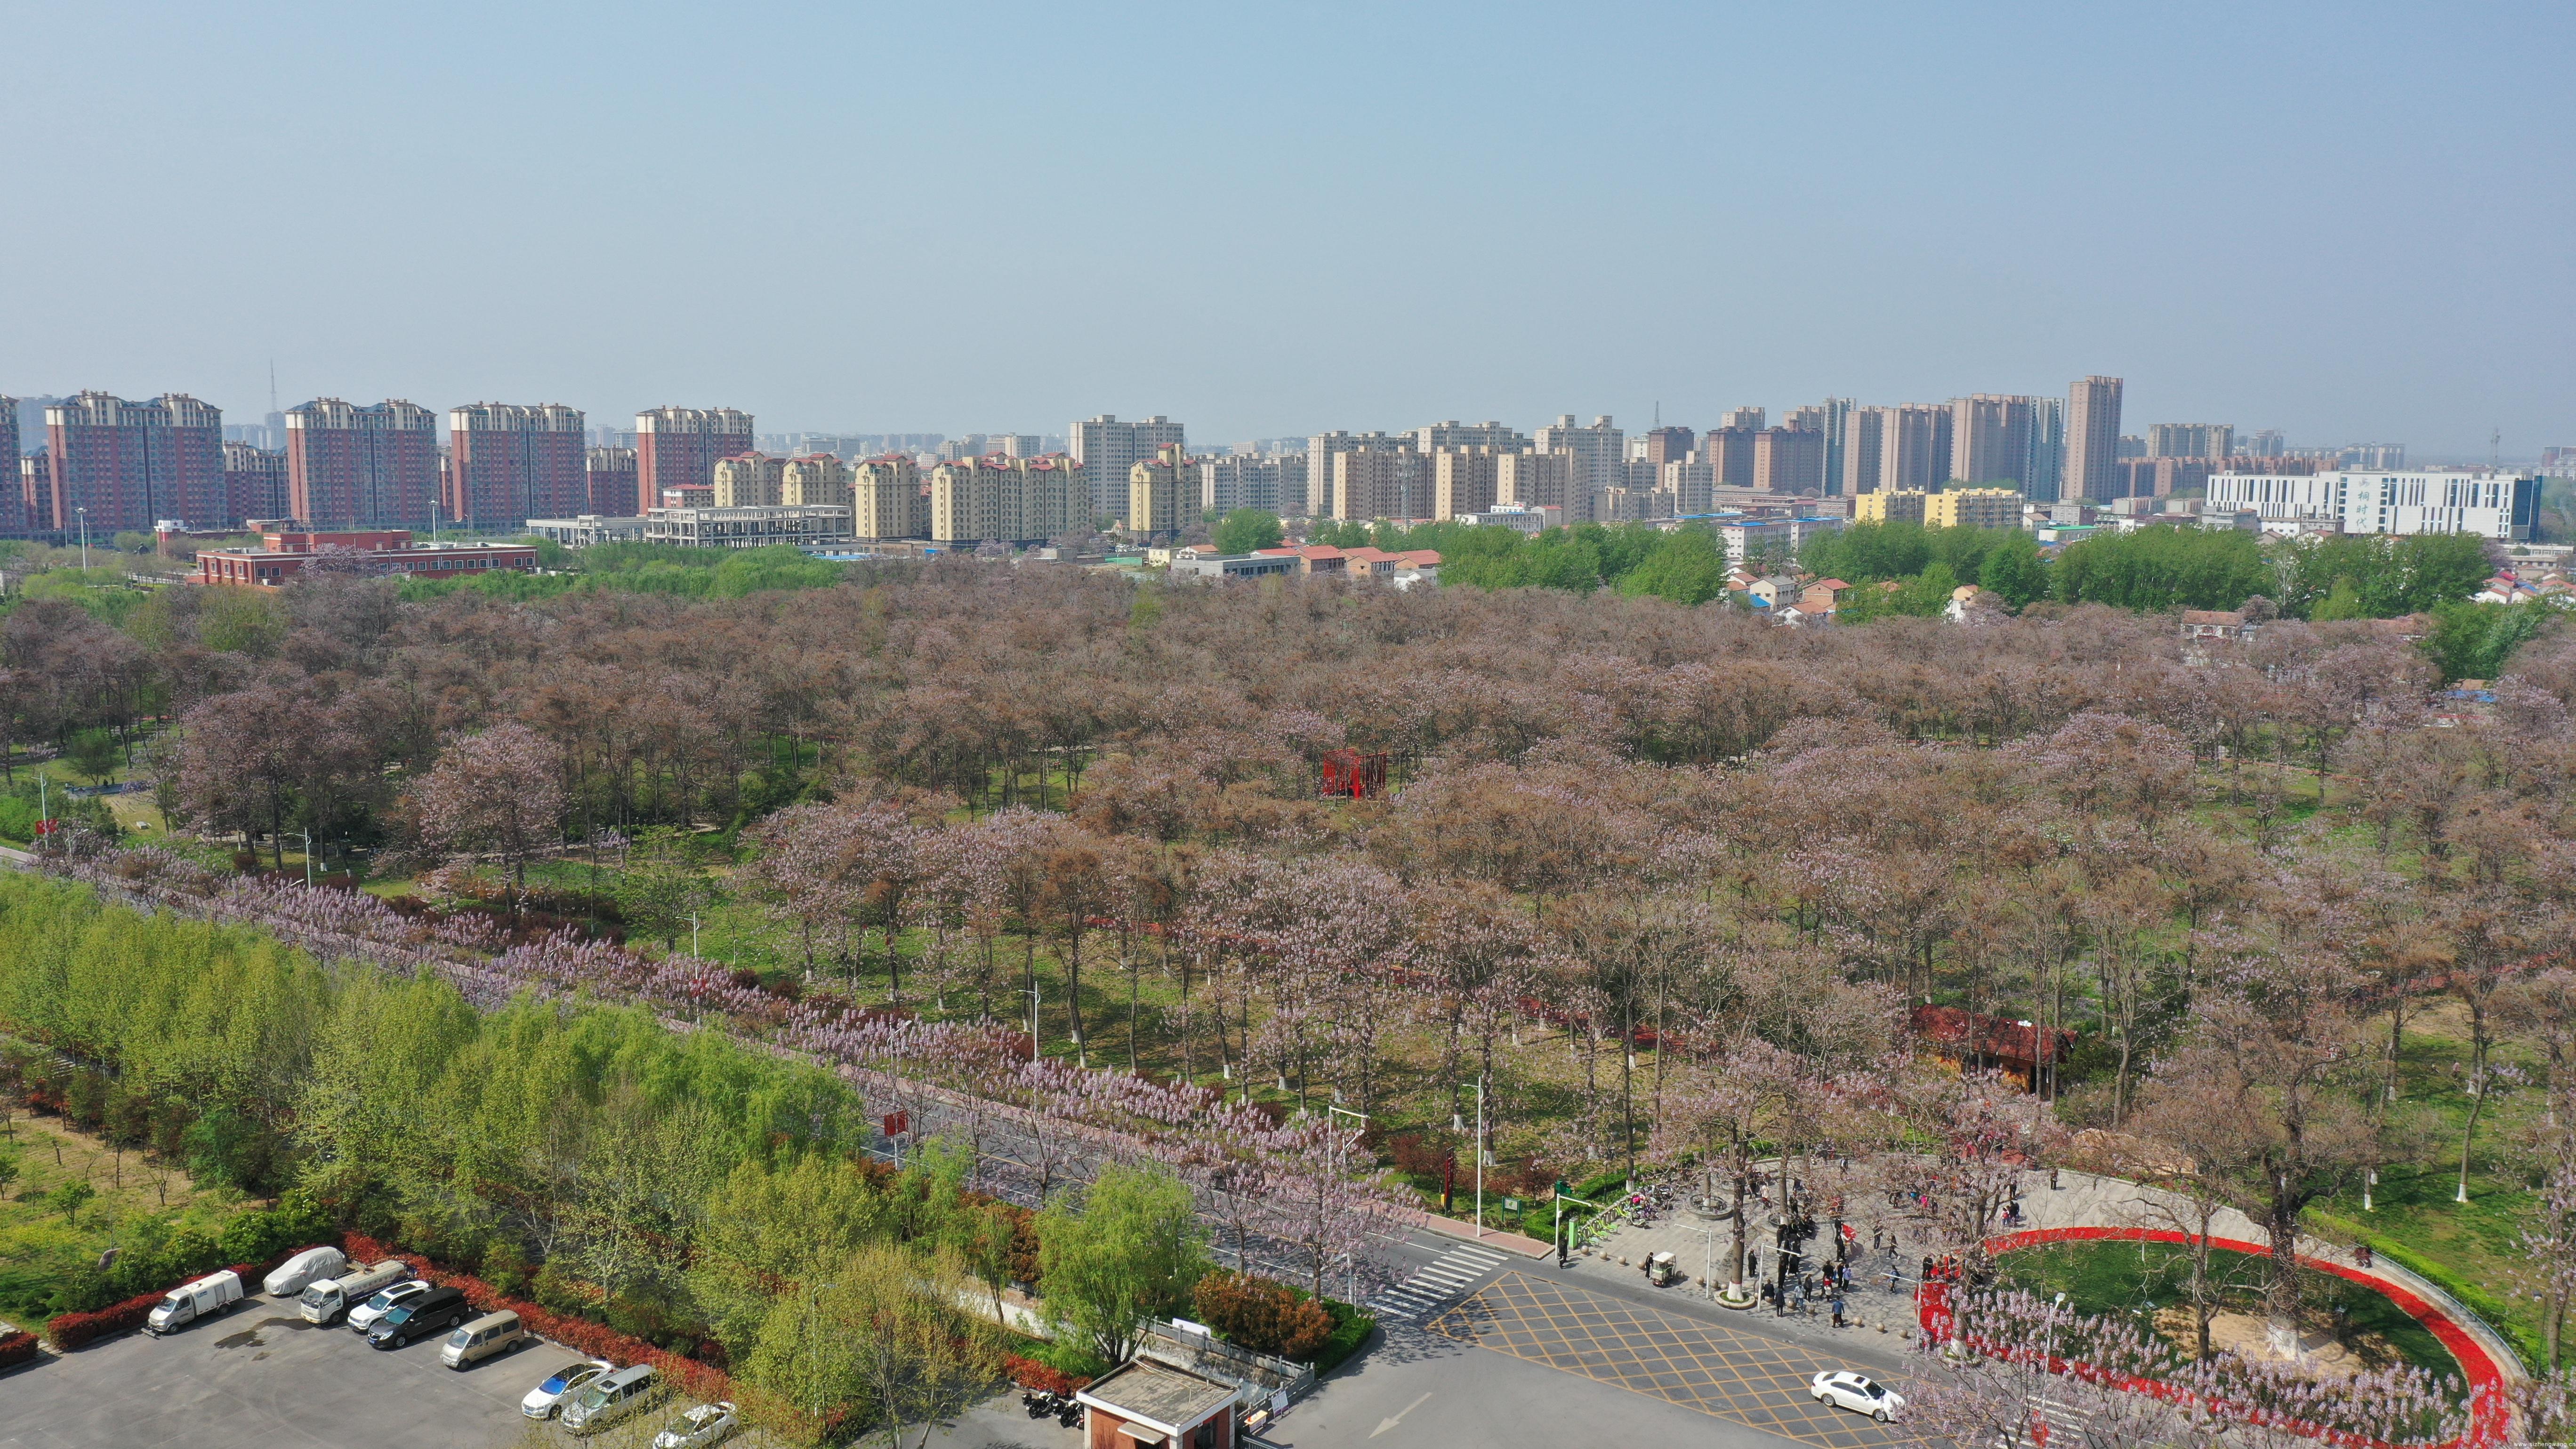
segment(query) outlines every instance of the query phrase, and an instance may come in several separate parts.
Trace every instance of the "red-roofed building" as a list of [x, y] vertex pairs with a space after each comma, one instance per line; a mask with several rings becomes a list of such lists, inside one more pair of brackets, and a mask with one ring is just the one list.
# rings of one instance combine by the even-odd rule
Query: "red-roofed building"
[[517, 544], [440, 544], [413, 546], [410, 533], [395, 529], [349, 532], [281, 531], [264, 534], [262, 547], [201, 550], [196, 554], [200, 570], [189, 580], [194, 583], [276, 587], [282, 585], [319, 556], [350, 560], [364, 573], [438, 579], [502, 569], [533, 572], [538, 568], [538, 551], [534, 546]]
[[1349, 557], [1344, 550], [1328, 545], [1305, 545], [1258, 550], [1261, 555], [1283, 555], [1292, 556], [1299, 560], [1298, 572], [1308, 574], [1340, 574], [1346, 572]]
[[1910, 1026], [1936, 1056], [1959, 1067], [1999, 1070], [2028, 1090], [2040, 1063], [2061, 1064], [2069, 1057], [2077, 1034], [2065, 1029], [2042, 1030], [2027, 1020], [2013, 1020], [1954, 1008], [1928, 1005], [1915, 1007], [1910, 1015]]

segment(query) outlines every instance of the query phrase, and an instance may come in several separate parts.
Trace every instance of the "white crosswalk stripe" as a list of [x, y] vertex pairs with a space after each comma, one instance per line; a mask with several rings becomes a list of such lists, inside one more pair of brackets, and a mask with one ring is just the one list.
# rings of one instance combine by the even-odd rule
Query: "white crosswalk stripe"
[[1509, 1260], [1505, 1255], [1462, 1245], [1448, 1251], [1401, 1283], [1381, 1291], [1369, 1306], [1382, 1315], [1408, 1321], [1432, 1315], [1483, 1276]]

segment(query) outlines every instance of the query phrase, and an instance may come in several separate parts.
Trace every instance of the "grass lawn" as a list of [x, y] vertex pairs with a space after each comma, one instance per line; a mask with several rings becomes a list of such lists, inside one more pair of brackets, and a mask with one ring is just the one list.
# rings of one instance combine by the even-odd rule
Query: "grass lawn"
[[[2189, 1256], [2180, 1246], [2140, 1242], [2072, 1242], [2047, 1245], [2006, 1254], [1996, 1261], [2006, 1281], [2044, 1297], [2065, 1292], [2070, 1307], [2095, 1315], [2134, 1315], [2151, 1320], [2159, 1309], [2189, 1308]], [[2315, 1319], [2311, 1331], [2332, 1331], [2334, 1308], [2344, 1308], [2353, 1338], [2370, 1358], [2377, 1339], [2403, 1358], [2438, 1375], [2458, 1373], [2458, 1365], [2434, 1334], [2378, 1292], [2332, 1275], [2303, 1269], [2303, 1293]], [[2260, 1315], [2271, 1262], [2265, 1258], [2221, 1250], [2212, 1254], [2213, 1296], [2222, 1309]], [[2193, 1345], [2188, 1333], [2167, 1335], [2187, 1353]], [[2172, 1319], [2159, 1326], [2170, 1331]]]
[[[19, 1171], [0, 1198], [0, 1318], [28, 1325], [43, 1318], [47, 1299], [73, 1272], [96, 1263], [103, 1250], [131, 1241], [138, 1233], [158, 1235], [182, 1225], [214, 1234], [244, 1205], [239, 1193], [199, 1189], [179, 1167], [150, 1162], [137, 1150], [121, 1153], [52, 1119], [19, 1117], [0, 1141], [0, 1156], [12, 1157]], [[96, 1195], [72, 1213], [57, 1205], [56, 1192], [69, 1183], [87, 1183]]]

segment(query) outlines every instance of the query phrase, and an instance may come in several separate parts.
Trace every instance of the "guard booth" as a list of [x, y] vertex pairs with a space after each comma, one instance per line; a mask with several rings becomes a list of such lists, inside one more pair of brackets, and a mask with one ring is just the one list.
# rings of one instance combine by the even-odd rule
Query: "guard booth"
[[1325, 797], [1371, 799], [1384, 797], [1389, 755], [1382, 752], [1370, 753], [1344, 748], [1326, 752], [1322, 757], [1319, 794]]
[[1233, 1449], [1235, 1387], [1178, 1368], [1138, 1358], [1112, 1371], [1075, 1395], [1085, 1409], [1085, 1449]]

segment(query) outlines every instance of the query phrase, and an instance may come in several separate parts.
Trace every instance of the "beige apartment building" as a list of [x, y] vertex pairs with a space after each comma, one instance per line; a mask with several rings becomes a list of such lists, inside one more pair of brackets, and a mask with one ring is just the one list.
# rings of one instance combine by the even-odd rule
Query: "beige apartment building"
[[1124, 522], [1128, 532], [1142, 534], [1175, 534], [1196, 512], [1195, 507], [1185, 507], [1185, 495], [1195, 502], [1196, 481], [1181, 444], [1167, 444], [1159, 447], [1151, 461], [1139, 461], [1131, 466]]
[[1841, 461], [1840, 490], [1845, 495], [1858, 495], [1878, 491], [1880, 487], [1884, 428], [1888, 409], [1877, 407], [1854, 407], [1844, 419], [1844, 442]]
[[780, 501], [783, 506], [852, 506], [851, 474], [848, 465], [831, 453], [808, 454], [787, 460], [781, 468]]
[[2007, 528], [2018, 529], [2023, 523], [2024, 498], [2017, 490], [2006, 488], [1971, 488], [1950, 490], [1930, 495], [1923, 500], [1923, 521], [1927, 527]]
[[1009, 542], [1037, 541], [1088, 528], [1091, 515], [1091, 490], [1082, 465], [1061, 454], [1029, 459], [1010, 459], [996, 456], [941, 463], [932, 470], [929, 487], [929, 533], [933, 541], [954, 544], [997, 540]]
[[1498, 470], [1501, 453], [1496, 446], [1442, 446], [1434, 454], [1433, 518], [1445, 521], [1466, 514], [1480, 514], [1492, 508], [1499, 498]]
[[1903, 490], [1882, 488], [1856, 496], [1854, 500], [1854, 523], [1925, 522], [1927, 494], [1921, 490]]
[[713, 506], [721, 508], [746, 507], [771, 507], [780, 505], [786, 458], [752, 451], [716, 460], [713, 469]]
[[2029, 483], [2034, 402], [2027, 396], [1979, 394], [1952, 400], [1951, 455], [1947, 478], [1974, 484], [2011, 483], [2017, 491]]
[[1333, 517], [1346, 521], [1407, 520], [1427, 517], [1433, 502], [1433, 460], [1407, 446], [1387, 448], [1369, 447], [1333, 454]]
[[853, 471], [851, 488], [855, 535], [864, 539], [923, 538], [931, 533], [929, 500], [914, 460], [909, 455], [891, 455], [860, 463]]
[[1587, 480], [1577, 477], [1575, 459], [1568, 453], [1547, 452], [1496, 455], [1497, 502], [1528, 508], [1555, 507], [1563, 510], [1565, 523], [1590, 521], [1592, 492]]

